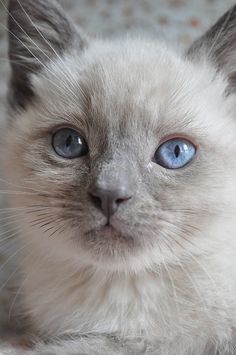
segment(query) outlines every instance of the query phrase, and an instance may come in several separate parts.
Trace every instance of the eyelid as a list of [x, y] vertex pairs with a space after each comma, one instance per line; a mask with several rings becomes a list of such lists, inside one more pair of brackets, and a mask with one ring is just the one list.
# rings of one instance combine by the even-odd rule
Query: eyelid
[[83, 133], [77, 128], [79, 127], [76, 127], [73, 125], [69, 123], [67, 124], [60, 124], [56, 126], [52, 126], [54, 127], [50, 129], [50, 133], [53, 135], [59, 131], [59, 130], [64, 129], [71, 129], [77, 132], [83, 137], [84, 137]]
[[170, 134], [161, 139], [158, 147], [159, 147], [163, 144], [171, 140], [178, 139], [182, 139], [187, 141], [192, 144], [195, 148], [197, 150], [199, 146], [199, 145], [194, 138], [188, 136], [188, 135], [181, 133], [172, 133], [174, 134]]

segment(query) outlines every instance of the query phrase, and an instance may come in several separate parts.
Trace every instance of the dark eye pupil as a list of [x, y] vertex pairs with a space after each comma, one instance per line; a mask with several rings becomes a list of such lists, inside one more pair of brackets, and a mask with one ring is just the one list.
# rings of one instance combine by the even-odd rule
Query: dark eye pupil
[[68, 137], [66, 141], [66, 147], [69, 147], [72, 143], [72, 136], [71, 135], [69, 136]]
[[176, 145], [175, 150], [174, 148], [174, 152], [177, 159], [178, 158], [180, 154], [180, 149], [179, 145]]

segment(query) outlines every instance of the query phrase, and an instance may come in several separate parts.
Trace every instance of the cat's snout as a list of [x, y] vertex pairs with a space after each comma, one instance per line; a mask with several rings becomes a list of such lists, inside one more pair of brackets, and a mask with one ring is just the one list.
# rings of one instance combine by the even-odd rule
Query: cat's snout
[[133, 192], [128, 185], [122, 184], [123, 185], [115, 188], [111, 188], [100, 185], [96, 183], [91, 186], [90, 185], [89, 194], [93, 203], [97, 208], [101, 210], [108, 220], [117, 210], [119, 206], [120, 205], [131, 199], [133, 195]]

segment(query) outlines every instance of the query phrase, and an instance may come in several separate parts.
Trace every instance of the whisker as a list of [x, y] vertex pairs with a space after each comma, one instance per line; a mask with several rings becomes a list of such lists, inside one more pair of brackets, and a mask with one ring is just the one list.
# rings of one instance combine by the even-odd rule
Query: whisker
[[[4, 229], [9, 226], [13, 226], [14, 223], [15, 225], [16, 221], [14, 221], [10, 220], [9, 222], [9, 220], [3, 223], [1, 223], [1, 227]], [[1, 233], [0, 235], [1, 237]]]
[[55, 216], [49, 213], [46, 214], [46, 215], [42, 217], [41, 215], [39, 218], [36, 218], [30, 221], [30, 225], [33, 226], [41, 225], [40, 224], [41, 222], [45, 223], [43, 222], [53, 219], [51, 218]]
[[234, 10], [234, 8], [232, 8], [229, 12], [225, 18], [225, 20], [220, 30], [216, 32], [218, 33], [217, 34], [214, 39], [212, 44], [209, 49], [207, 53], [208, 58], [209, 57], [213, 51], [213, 50], [215, 47], [223, 32], [226, 28], [228, 23], [229, 23], [231, 16]]
[[26, 244], [22, 247], [20, 248], [15, 252], [8, 257], [6, 261], [2, 264], [1, 263], [0, 271], [4, 270], [3, 269], [9, 262], [10, 261], [20, 252], [25, 249], [28, 245], [32, 244], [32, 240], [31, 242]]
[[37, 190], [34, 188], [28, 186], [20, 185], [10, 182], [2, 178], [0, 178], [0, 182], [4, 183], [5, 184], [9, 184], [7, 185], [13, 186], [19, 188], [27, 189], [33, 191], [33, 192], [37, 192], [41, 193], [43, 191]]
[[53, 221], [52, 217], [50, 220], [46, 222], [45, 221], [42, 223], [37, 225], [41, 228], [46, 227], [50, 225], [55, 222], [56, 222], [55, 218]]
[[[19, 227], [13, 228], [15, 229], [7, 230], [4, 234], [0, 234], [0, 250], [2, 247], [3, 242], [8, 242], [7, 243], [8, 245], [10, 242], [15, 243], [16, 241], [16, 239], [15, 239], [19, 234], [23, 233], [23, 232], [28, 230], [28, 228], [26, 226], [25, 228], [21, 227], [17, 226]], [[4, 244], [4, 250], [6, 247], [6, 243]], [[4, 235], [8, 235], [7, 236], [3, 238]], [[9, 233], [11, 234], [8, 234]]]
[[13, 228], [7, 230], [2, 233], [0, 233], [0, 240], [1, 242], [1, 238], [9, 233], [15, 233], [15, 231], [17, 235], [19, 230], [20, 232], [21, 228], [22, 227], [17, 226], [14, 226]]
[[5, 288], [14, 275], [18, 272], [19, 268], [16, 268], [10, 275], [5, 282], [1, 285], [0, 290], [0, 292]]
[[38, 193], [32, 192], [19, 191], [7, 190], [0, 190], [0, 194], [10, 195], [14, 194], [15, 195], [28, 195], [32, 196], [31, 195], [35, 196], [36, 195], [37, 197]]
[[[22, 213], [18, 213], [20, 212], [16, 213], [12, 213], [9, 215], [4, 215], [2, 218], [0, 215], [0, 222], [4, 222], [9, 220], [13, 220], [13, 223], [15, 219], [16, 221], [18, 216], [19, 217], [22, 216]], [[0, 225], [1, 227], [1, 223]]]
[[[8, 15], [12, 18], [15, 23], [20, 29], [27, 37], [40, 52], [45, 55], [46, 58], [50, 61], [51, 61], [51, 59], [38, 45], [29, 35], [22, 27], [19, 23], [14, 17], [8, 10], [6, 6], [3, 4], [2, 0], [0, 0], [0, 1], [2, 4]], [[32, 22], [28, 15], [26, 13], [23, 7], [19, 1], [17, 1], [20, 6], [25, 14], [29, 19]], [[37, 28], [34, 25], [35, 29]]]
[[[28, 213], [31, 212], [37, 211], [37, 209], [34, 210], [33, 207], [29, 206], [20, 206], [16, 207], [6, 207], [0, 208], [0, 214], [7, 214], [17, 211], [15, 212], [20, 211], [24, 211]], [[44, 206], [46, 207], [41, 207], [41, 211], [42, 210], [46, 208], [52, 208], [49, 206]], [[38, 210], [40, 210], [39, 208]]]
[[[59, 227], [55, 230], [49, 235], [49, 238], [51, 238], [57, 233], [61, 234], [62, 233], [65, 231], [65, 224], [66, 226], [65, 222], [63, 225]], [[48, 229], [44, 232], [46, 233], [50, 230]]]
[[[70, 95], [70, 99], [74, 98], [75, 102], [77, 102], [77, 98], [74, 91], [70, 88], [74, 81], [74, 77], [72, 73], [71, 73], [69, 69], [62, 60], [62, 59], [53, 47], [50, 42], [46, 39], [38, 28], [34, 23], [20, 2], [19, 0], [18, 2], [21, 8], [25, 15], [39, 34], [44, 41], [52, 50], [56, 56], [60, 61], [63, 67], [61, 71], [63, 75], [64, 81], [64, 87]], [[2, 27], [22, 44], [22, 45], [33, 57], [36, 61], [54, 77], [57, 79], [57, 77], [55, 73], [39, 59], [25, 43], [11, 31], [7, 27], [2, 24]], [[52, 58], [49, 57], [45, 51], [41, 48], [39, 46], [29, 35], [22, 27], [14, 17], [9, 11], [2, 1], [0, 0], [4, 8], [7, 13], [13, 20], [19, 28], [27, 37], [34, 46], [48, 59], [49, 63], [55, 63]], [[56, 83], [52, 81], [41, 73], [41, 76], [46, 80], [50, 82], [60, 90], [62, 89]], [[79, 90], [83, 98], [86, 99], [86, 96], [83, 90], [80, 86], [76, 85], [77, 90]], [[29, 62], [29, 58], [22, 58], [22, 63]], [[21, 58], [19, 55], [19, 59]]]
[[216, 282], [209, 273], [206, 269], [195, 257], [191, 252], [190, 255], [189, 255], [194, 262], [195, 260], [195, 262], [202, 270], [211, 282], [211, 283], [213, 286], [217, 294], [218, 294], [218, 288]]
[[28, 277], [27, 275], [24, 280], [21, 282], [21, 286], [18, 289], [16, 293], [15, 297], [14, 297], [10, 307], [9, 306], [8, 319], [10, 323], [12, 313], [16, 304], [17, 298], [19, 297], [20, 293], [22, 290], [24, 286], [24, 283], [27, 281]]
[[[23, 41], [19, 38], [11, 31], [5, 26], [2, 23], [1, 26], [12, 35], [15, 39], [21, 43], [24, 48], [26, 48], [29, 53], [35, 58], [38, 63], [54, 77], [57, 78], [55, 74], [52, 70], [48, 69], [50, 68], [43, 63], [41, 62], [39, 58], [35, 56], [28, 46], [25, 45]], [[61, 91], [62, 88], [53, 81], [46, 76], [41, 73], [40, 72], [40, 76], [50, 83], [55, 87]], [[76, 99], [75, 93], [67, 86], [66, 85], [66, 90]], [[1, 0], [0, 0], [1, 3], [3, 1]], [[27, 57], [25, 60], [27, 61]]]
[[[161, 255], [163, 265], [167, 273], [167, 274], [172, 286], [174, 300], [175, 302], [176, 310], [179, 321], [179, 325], [181, 324], [180, 321], [181, 317], [180, 316], [180, 309], [177, 300], [178, 300], [177, 295], [176, 286], [175, 286], [173, 278], [167, 265], [165, 261], [164, 256], [163, 254], [159, 254]], [[182, 328], [180, 327], [181, 332], [182, 332]]]
[[[66, 78], [66, 75], [70, 75], [71, 78], [73, 79], [73, 78], [70, 72], [63, 61], [62, 61], [61, 57], [57, 52], [53, 46], [51, 44], [45, 37], [39, 29], [32, 20], [28, 13], [23, 6], [19, 0], [17, 0], [22, 10], [33, 26], [44, 41], [52, 50], [53, 52], [62, 64], [66, 71], [67, 72], [63, 72], [63, 74]], [[47, 59], [48, 58], [50, 62], [51, 60], [47, 55]], [[73, 83], [73, 80], [72, 81]]]

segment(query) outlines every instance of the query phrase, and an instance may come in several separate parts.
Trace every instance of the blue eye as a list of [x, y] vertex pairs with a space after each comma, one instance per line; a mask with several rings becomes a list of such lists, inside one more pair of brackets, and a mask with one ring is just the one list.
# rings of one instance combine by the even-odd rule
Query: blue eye
[[194, 157], [196, 153], [196, 149], [194, 145], [185, 139], [179, 138], [174, 138], [176, 139], [171, 139], [167, 141], [160, 145], [160, 146], [155, 153], [154, 161], [161, 166], [167, 169], [177, 169], [183, 167], [189, 163]]
[[71, 159], [80, 157], [86, 155], [88, 152], [88, 146], [85, 140], [84, 139], [77, 131], [70, 128], [63, 128], [61, 129], [60, 129], [53, 135], [52, 140], [52, 145], [56, 153], [60, 156], [64, 158]]

